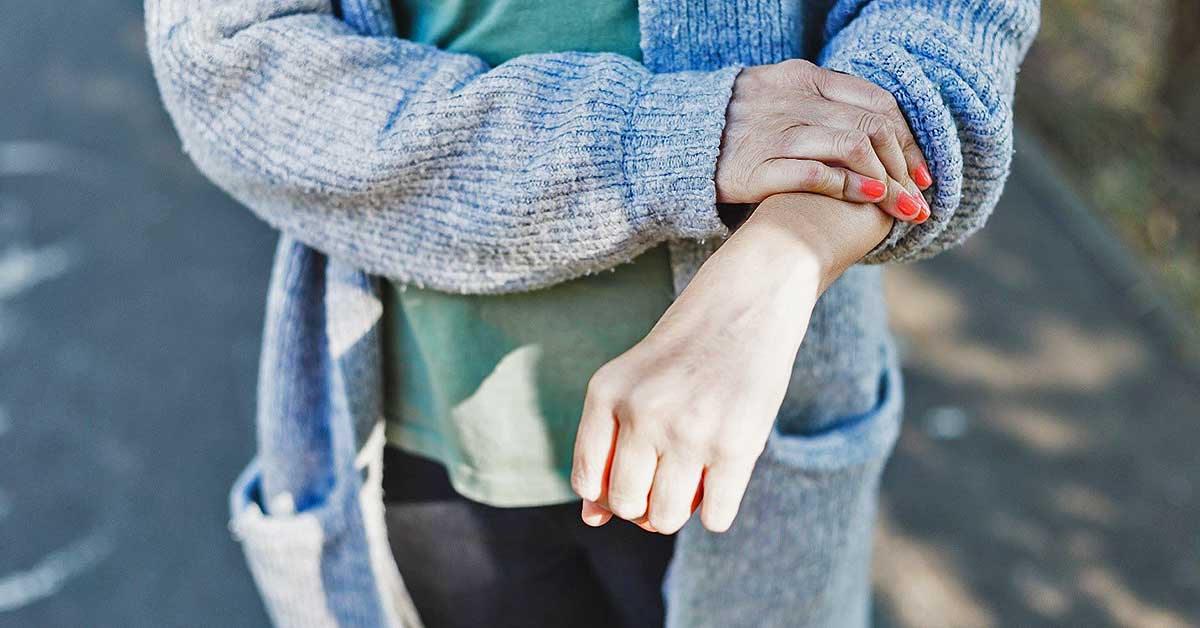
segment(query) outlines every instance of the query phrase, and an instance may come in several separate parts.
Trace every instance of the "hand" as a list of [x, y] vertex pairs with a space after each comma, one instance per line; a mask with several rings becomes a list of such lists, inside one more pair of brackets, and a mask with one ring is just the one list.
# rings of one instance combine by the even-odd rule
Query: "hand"
[[755, 203], [775, 193], [810, 192], [852, 202], [873, 203], [897, 219], [919, 223], [928, 218], [930, 210], [920, 191], [932, 185], [932, 176], [892, 94], [864, 79], [827, 70], [802, 60], [789, 60], [782, 63], [745, 68], [735, 81], [715, 176], [718, 203]]
[[674, 533], [685, 523], [699, 502], [702, 522], [709, 531], [722, 532], [731, 526], [755, 463], [766, 442], [787, 387], [793, 362], [814, 304], [827, 285], [886, 236], [893, 220], [870, 205], [857, 205], [810, 194], [789, 194], [768, 198], [706, 263], [645, 339], [598, 370], [589, 383], [575, 446], [572, 487], [585, 500], [583, 518], [589, 525], [602, 525], [613, 514], [661, 533]]

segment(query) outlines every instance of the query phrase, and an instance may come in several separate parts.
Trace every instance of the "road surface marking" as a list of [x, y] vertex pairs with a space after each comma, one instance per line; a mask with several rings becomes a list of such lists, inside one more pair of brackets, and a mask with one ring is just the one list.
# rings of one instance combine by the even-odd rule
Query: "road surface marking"
[[112, 553], [115, 544], [110, 531], [98, 529], [75, 542], [45, 556], [29, 570], [0, 576], [0, 612], [15, 610], [56, 594], [71, 579], [93, 568]]
[[0, 176], [14, 176], [47, 174], [70, 168], [73, 164], [77, 164], [82, 153], [65, 145], [51, 142], [31, 141], [0, 141]]
[[53, 279], [65, 273], [75, 261], [74, 247], [63, 243], [56, 243], [44, 247], [30, 248], [21, 244], [10, 246], [0, 253], [0, 301], [10, 298], [37, 284]]

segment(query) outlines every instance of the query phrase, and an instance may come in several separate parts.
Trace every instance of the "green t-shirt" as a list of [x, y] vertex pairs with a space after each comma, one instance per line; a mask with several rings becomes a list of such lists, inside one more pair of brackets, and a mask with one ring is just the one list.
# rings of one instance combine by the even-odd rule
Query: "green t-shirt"
[[[388, 441], [406, 450], [442, 462], [458, 492], [478, 502], [508, 507], [561, 503], [576, 499], [569, 485], [574, 439], [587, 382], [595, 370], [642, 339], [673, 300], [672, 278], [666, 246], [659, 246], [610, 272], [585, 277], [534, 292], [489, 296], [447, 294], [412, 286], [388, 285], [386, 304], [389, 327], [387, 347]], [[447, 50], [475, 54], [494, 66], [521, 54], [562, 51], [615, 52], [640, 60], [637, 1], [629, 0], [394, 0], [400, 36]]]

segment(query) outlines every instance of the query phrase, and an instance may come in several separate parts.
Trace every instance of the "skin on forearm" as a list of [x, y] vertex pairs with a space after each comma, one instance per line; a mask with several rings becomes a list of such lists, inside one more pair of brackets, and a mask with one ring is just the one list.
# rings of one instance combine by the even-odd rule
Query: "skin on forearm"
[[730, 239], [752, 240], [760, 255], [767, 255], [784, 264], [790, 261], [806, 264], [816, 263], [820, 279], [819, 293], [823, 291], [844, 272], [886, 238], [895, 220], [872, 205], [846, 202], [819, 195], [804, 193], [772, 195], [762, 203]]

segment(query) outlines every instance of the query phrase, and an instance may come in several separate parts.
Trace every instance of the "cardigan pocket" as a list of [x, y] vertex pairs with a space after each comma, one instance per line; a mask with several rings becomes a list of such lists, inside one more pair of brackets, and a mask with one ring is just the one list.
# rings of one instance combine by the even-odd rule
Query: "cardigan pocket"
[[229, 528], [243, 548], [246, 560], [274, 626], [305, 628], [385, 627], [390, 628], [420, 628], [421, 623], [392, 559], [383, 522], [382, 495], [378, 486], [369, 481], [358, 488], [356, 496], [348, 500], [331, 500], [311, 509], [289, 514], [266, 514], [261, 507], [258, 466], [253, 461], [236, 481], [230, 497], [232, 517]]
[[326, 603], [327, 597], [321, 568], [324, 546], [339, 536], [341, 526], [327, 525], [331, 504], [327, 503], [316, 508], [292, 514], [269, 515], [264, 512], [259, 499], [259, 472], [256, 464], [252, 463], [237, 480], [230, 497], [232, 516], [229, 529], [241, 544], [250, 569], [274, 626], [338, 626], [336, 617]]
[[880, 377], [876, 401], [868, 412], [839, 419], [828, 429], [811, 433], [785, 433], [775, 428], [756, 466], [732, 529], [722, 534], [708, 533], [694, 516], [677, 539], [674, 557], [665, 584], [668, 628], [867, 628], [870, 604], [869, 573], [873, 526], [880, 473], [898, 435], [902, 402], [900, 372], [890, 361]]
[[806, 433], [785, 433], [775, 426], [759, 461], [818, 473], [832, 473], [845, 469], [885, 460], [889, 455], [899, 434], [903, 402], [902, 375], [894, 360], [888, 360], [879, 380], [877, 397], [874, 406], [862, 414], [845, 417], [823, 430]]

